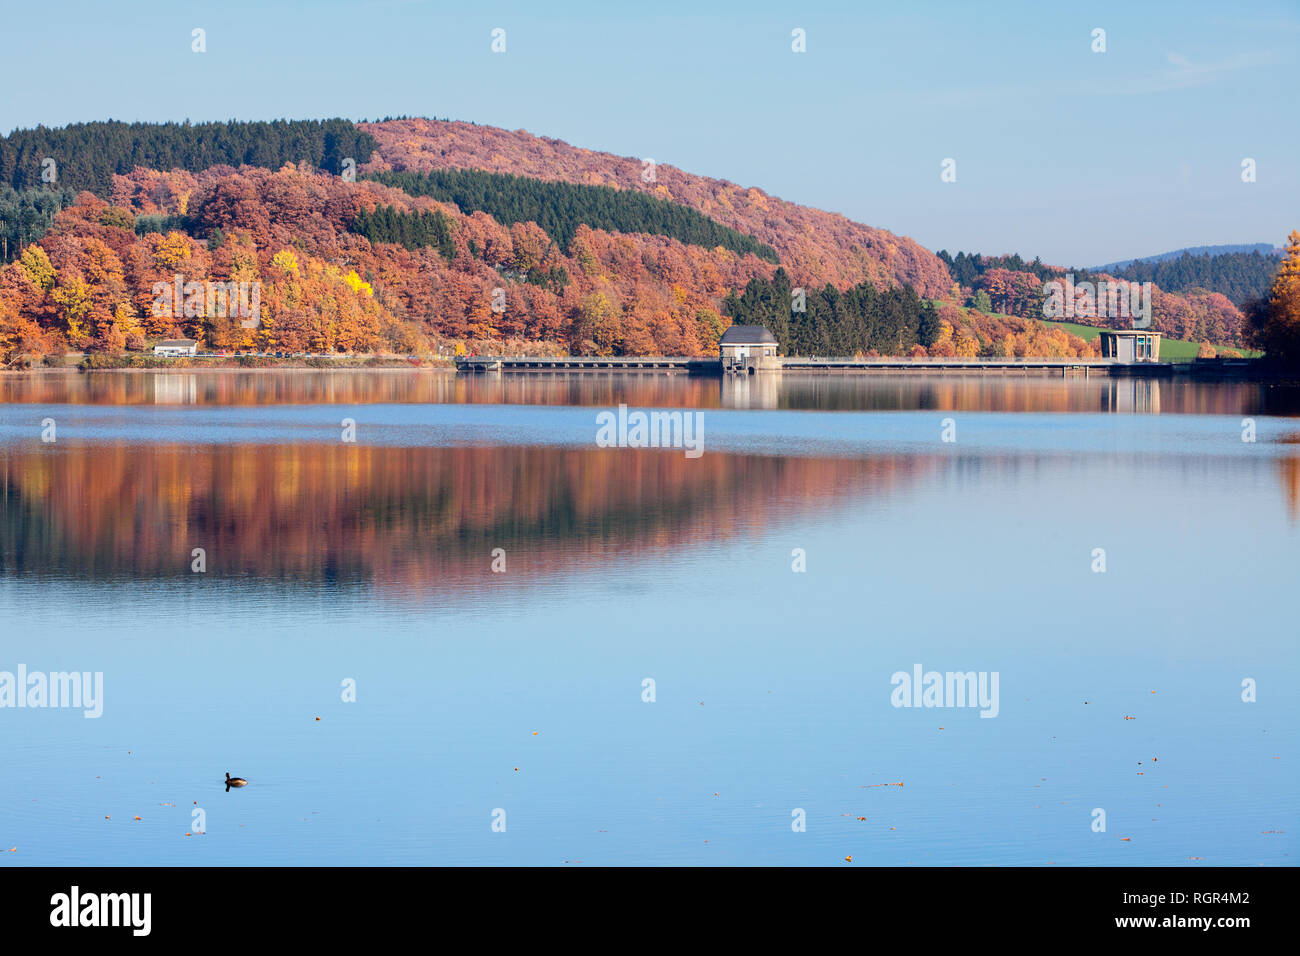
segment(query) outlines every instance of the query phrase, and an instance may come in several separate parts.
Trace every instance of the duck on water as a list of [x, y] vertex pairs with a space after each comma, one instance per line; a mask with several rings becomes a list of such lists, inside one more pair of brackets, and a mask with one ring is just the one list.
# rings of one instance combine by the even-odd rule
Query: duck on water
[[228, 771], [226, 775], [225, 783], [227, 791], [232, 787], [242, 787], [246, 786], [248, 782], [246, 779], [239, 777], [231, 777]]

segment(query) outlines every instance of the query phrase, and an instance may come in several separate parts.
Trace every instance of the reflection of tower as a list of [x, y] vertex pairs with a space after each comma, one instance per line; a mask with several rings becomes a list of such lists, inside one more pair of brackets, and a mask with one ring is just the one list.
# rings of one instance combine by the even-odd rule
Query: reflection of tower
[[724, 374], [720, 377], [720, 405], [725, 408], [754, 409], [776, 409], [778, 400], [778, 386], [781, 376], [770, 374], [746, 375]]
[[197, 376], [190, 372], [189, 374], [156, 374], [153, 379], [155, 404], [195, 404], [197, 400]]
[[1112, 377], [1108, 380], [1109, 384], [1110, 411], [1131, 413], [1156, 414], [1160, 413], [1160, 402], [1159, 381], [1153, 378], [1129, 377], [1118, 378]]

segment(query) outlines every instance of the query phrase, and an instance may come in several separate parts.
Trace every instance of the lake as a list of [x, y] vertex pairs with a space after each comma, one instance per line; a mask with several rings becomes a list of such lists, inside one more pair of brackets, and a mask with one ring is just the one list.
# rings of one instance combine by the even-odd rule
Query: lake
[[[403, 370], [0, 374], [0, 852], [0, 866], [108, 864], [838, 865], [1294, 865], [1300, 823], [1296, 809], [1300, 663], [1293, 599], [1300, 565], [1300, 398], [1292, 388], [1163, 380], [778, 375], [726, 380], [657, 375], [482, 375]], [[600, 441], [598, 419], [624, 406], [695, 422], [702, 452]], [[54, 699], [58, 675], [77, 672], [82, 700]], [[227, 791], [225, 772], [250, 781]]]

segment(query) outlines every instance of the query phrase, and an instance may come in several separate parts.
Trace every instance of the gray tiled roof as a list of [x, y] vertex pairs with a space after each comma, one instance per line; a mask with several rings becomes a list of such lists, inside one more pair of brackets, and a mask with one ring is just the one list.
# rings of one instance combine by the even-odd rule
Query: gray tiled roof
[[725, 331], [720, 340], [721, 345], [777, 344], [777, 341], [770, 331], [761, 326], [743, 325], [733, 325]]

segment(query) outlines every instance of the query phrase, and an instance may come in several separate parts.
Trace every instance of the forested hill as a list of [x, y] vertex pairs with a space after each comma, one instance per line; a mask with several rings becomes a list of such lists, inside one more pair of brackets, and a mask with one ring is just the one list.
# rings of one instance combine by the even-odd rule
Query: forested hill
[[125, 175], [138, 166], [158, 170], [184, 169], [195, 173], [218, 165], [250, 165], [276, 170], [286, 163], [306, 164], [334, 173], [340, 172], [343, 158], [353, 157], [359, 165], [367, 161], [378, 144], [347, 119], [322, 120], [279, 120], [270, 122], [184, 123], [127, 123], [114, 121], [83, 123], [55, 129], [40, 127], [15, 131], [0, 139], [0, 182], [19, 190], [51, 184], [74, 191], [87, 190], [106, 197], [112, 186], [114, 174]]
[[[937, 256], [946, 264], [960, 291], [959, 297], [979, 311], [1000, 313], [1025, 318], [1042, 318], [1047, 297], [1047, 283], [1072, 274], [1077, 296], [1092, 294], [1079, 291], [1083, 285], [1103, 280], [1151, 283], [1152, 328], [1174, 338], [1225, 346], [1243, 345], [1244, 314], [1221, 288], [1234, 290], [1249, 299], [1247, 276], [1251, 283], [1268, 282], [1248, 269], [1179, 273], [1172, 269], [1181, 259], [1158, 265], [1149, 273], [1137, 267], [1128, 274], [1121, 270], [1107, 273], [1048, 265], [1037, 258], [1029, 262], [1017, 254], [990, 256], [959, 251], [955, 256], [942, 249]], [[1125, 315], [1105, 316], [1080, 312], [1075, 314], [1086, 324], [1124, 326], [1129, 320]], [[1261, 263], [1268, 264], [1268, 257], [1260, 257]]]
[[1215, 256], [1232, 253], [1244, 253], [1259, 252], [1262, 256], [1274, 255], [1280, 257], [1283, 251], [1271, 243], [1207, 245], [1182, 248], [1158, 254], [1136, 258], [1116, 261], [1093, 267], [1091, 271], [1102, 273], [1111, 273], [1136, 263], [1152, 263], [1179, 258], [1184, 255], [1201, 256]]
[[752, 278], [741, 293], [729, 293], [724, 302], [724, 311], [736, 324], [765, 326], [775, 335], [785, 355], [835, 356], [871, 353], [893, 355], [909, 354], [917, 346], [929, 347], [935, 344], [942, 328], [934, 304], [921, 300], [910, 286], [896, 287], [880, 293], [869, 283], [862, 283], [842, 292], [830, 286], [799, 295], [800, 309], [789, 308], [794, 288], [784, 269], [777, 269], [771, 280]]
[[755, 188], [689, 173], [662, 162], [650, 166], [646, 160], [575, 147], [557, 139], [469, 123], [416, 118], [357, 124], [379, 142], [379, 160], [368, 170], [425, 172], [448, 169], [475, 169], [555, 181], [636, 191], [687, 206], [721, 224], [773, 248], [794, 282], [804, 287], [821, 287], [828, 283], [844, 290], [866, 280], [879, 289], [910, 283], [923, 296], [947, 295], [952, 283], [946, 267], [930, 252], [911, 239], [853, 221], [843, 216], [785, 201]]
[[11, 242], [36, 237], [50, 218], [49, 200], [20, 195], [31, 189], [87, 190], [107, 199], [117, 176], [129, 175], [134, 168], [199, 172], [218, 166], [253, 166], [275, 170], [287, 164], [337, 173], [348, 156], [369, 173], [469, 170], [525, 177], [524, 183], [466, 177], [431, 182], [429, 194], [509, 220], [522, 215], [535, 179], [624, 193], [617, 205], [598, 192], [553, 192], [550, 210], [534, 209], [544, 229], [559, 242], [572, 237], [577, 223], [601, 222], [599, 228], [622, 231], [652, 223], [649, 233], [674, 237], [691, 245], [718, 246], [783, 264], [802, 285], [847, 288], [866, 280], [880, 289], [908, 283], [925, 296], [945, 295], [951, 282], [945, 267], [934, 255], [910, 239], [728, 182], [689, 174], [671, 166], [568, 146], [559, 140], [468, 123], [418, 119], [362, 123], [333, 119], [300, 121], [189, 123], [94, 122], [14, 131], [0, 139], [0, 183], [19, 192], [8, 200], [15, 213], [4, 221]]
[[[613, 355], [715, 355], [719, 337], [731, 322], [767, 324], [790, 353], [1085, 357], [1096, 353], [1088, 342], [1042, 323], [1045, 265], [1013, 257], [941, 259], [906, 238], [719, 180], [690, 175], [666, 165], [578, 149], [554, 140], [463, 123], [408, 119], [360, 124], [332, 120], [158, 125], [110, 123], [21, 131], [0, 139], [0, 256], [14, 261], [0, 267], [0, 365], [65, 351], [141, 351], [157, 338], [189, 337], [217, 350], [393, 352], [425, 356], [475, 350]], [[1157, 292], [1152, 298], [1154, 328], [1180, 338], [1236, 345], [1242, 316], [1221, 294]], [[238, 281], [260, 289], [260, 322], [250, 327], [201, 303], [159, 304], [154, 289]], [[359, 177], [338, 175], [351, 155]], [[58, 170], [52, 181], [40, 178], [48, 158]]]
[[1069, 272], [1076, 282], [1095, 280], [1101, 276], [1136, 282], [1151, 282], [1166, 293], [1201, 291], [1221, 294], [1238, 307], [1267, 294], [1282, 258], [1271, 252], [1272, 247], [1265, 244], [1261, 247], [1270, 251], [1262, 253], [1258, 250], [1205, 254], [1184, 253], [1175, 258], [1160, 257], [1134, 261], [1122, 267], [1110, 266], [1095, 270], [1049, 266], [1036, 259], [1028, 263], [1019, 255], [986, 256], [961, 252], [954, 256], [941, 249], [937, 255], [947, 265], [954, 280], [960, 285], [975, 288], [990, 270], [1006, 270], [1011, 272], [1031, 274], [1045, 281]]
[[1249, 252], [1234, 252], [1211, 255], [1185, 253], [1176, 258], [1153, 260], [1139, 260], [1111, 273], [1117, 278], [1142, 282], [1152, 282], [1166, 291], [1177, 292], [1199, 289], [1221, 293], [1238, 306], [1262, 297], [1267, 293], [1281, 263], [1281, 256], [1272, 253], [1262, 254], [1258, 250]]
[[[954, 256], [948, 253], [946, 249], [941, 249], [936, 256], [947, 265], [954, 281], [963, 286], [976, 287], [983, 276], [991, 270], [1004, 270], [1016, 273], [1030, 274], [1044, 281], [1061, 276], [1062, 268], [1044, 264], [1038, 256], [1031, 262], [1024, 260], [1019, 254], [997, 255], [985, 255], [960, 251]], [[1088, 270], [1074, 270], [1075, 277], [1079, 282], [1092, 277]]]

